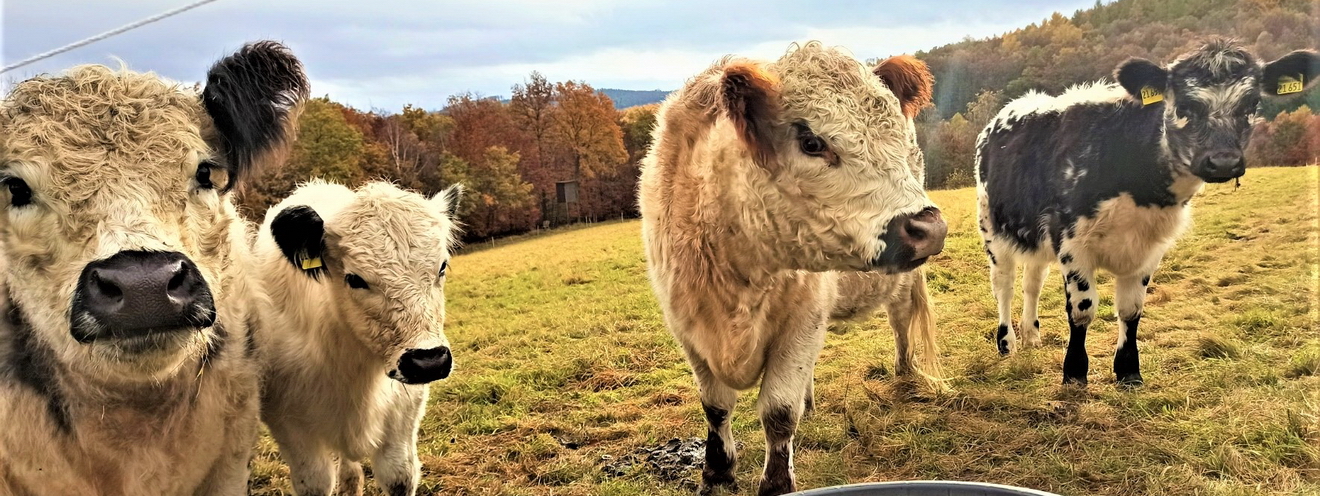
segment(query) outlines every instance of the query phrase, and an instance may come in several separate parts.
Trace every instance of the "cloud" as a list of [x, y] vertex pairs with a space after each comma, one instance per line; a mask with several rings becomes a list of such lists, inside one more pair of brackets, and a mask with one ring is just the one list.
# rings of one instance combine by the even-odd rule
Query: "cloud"
[[[287, 42], [306, 64], [315, 91], [358, 107], [396, 109], [409, 102], [428, 108], [441, 108], [449, 95], [465, 91], [502, 96], [534, 69], [554, 80], [577, 79], [602, 87], [670, 90], [726, 53], [774, 59], [792, 42], [813, 39], [850, 48], [860, 59], [909, 52], [958, 41], [965, 36], [985, 37], [1042, 19], [1055, 10], [1069, 12], [1092, 4], [1083, 0], [1030, 0], [1023, 2], [949, 0], [936, 4], [924, 2], [890, 3], [850, 0], [814, 4], [785, 0], [746, 2], [730, 0], [683, 1], [639, 0], [624, 2], [605, 0], [460, 2], [408, 0], [349, 2], [301, 0], [223, 0], [5, 75], [20, 79], [82, 63], [109, 63], [113, 54], [139, 70], [151, 70], [181, 81], [199, 81], [213, 61], [249, 40], [271, 38]], [[0, 51], [6, 64], [181, 5], [188, 0], [81, 1], [73, 0], [12, 0], [2, 3], [3, 35]]]

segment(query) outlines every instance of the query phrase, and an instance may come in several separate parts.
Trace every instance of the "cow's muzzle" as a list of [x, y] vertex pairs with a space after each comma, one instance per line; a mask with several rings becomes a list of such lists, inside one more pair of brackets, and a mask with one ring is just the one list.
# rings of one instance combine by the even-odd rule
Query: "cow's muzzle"
[[881, 238], [885, 245], [884, 249], [872, 264], [890, 273], [910, 271], [925, 263], [928, 258], [942, 251], [947, 233], [947, 226], [940, 213], [939, 208], [928, 207], [917, 213], [897, 216], [889, 222], [885, 233]]
[[1245, 162], [1241, 150], [1231, 149], [1221, 149], [1204, 154], [1196, 163], [1192, 172], [1207, 182], [1219, 183], [1240, 177], [1245, 174]]
[[447, 378], [452, 370], [453, 361], [450, 348], [446, 346], [441, 346], [436, 348], [422, 349], [409, 349], [404, 352], [397, 363], [397, 367], [388, 373], [389, 377], [405, 384], [424, 384]]
[[181, 253], [171, 252], [124, 251], [108, 258], [86, 264], [80, 276], [74, 293], [71, 311], [71, 333], [78, 342], [87, 343], [103, 339], [138, 338], [172, 333], [193, 332], [214, 325], [216, 314], [213, 298], [208, 286], [194, 263]]

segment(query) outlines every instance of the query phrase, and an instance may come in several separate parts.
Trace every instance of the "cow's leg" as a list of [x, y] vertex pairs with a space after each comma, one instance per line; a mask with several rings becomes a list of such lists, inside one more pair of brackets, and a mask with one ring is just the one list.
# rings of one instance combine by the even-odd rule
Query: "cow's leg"
[[1064, 384], [1086, 385], [1089, 366], [1089, 358], [1086, 351], [1085, 342], [1087, 330], [1094, 317], [1098, 300], [1095, 284], [1094, 269], [1076, 256], [1071, 254], [1065, 249], [1059, 259], [1064, 273], [1065, 306], [1070, 326], [1070, 335], [1064, 362]]
[[1049, 263], [1033, 259], [1024, 264], [1023, 281], [1023, 316], [1021, 323], [1024, 346], [1037, 346], [1041, 344], [1038, 310], [1039, 299], [1044, 282], [1049, 270]]
[[340, 459], [338, 462], [338, 482], [336, 485], [336, 496], [362, 496], [364, 492], [364, 475], [362, 466], [360, 462], [352, 461], [345, 459]]
[[809, 415], [814, 412], [815, 408], [814, 397], [814, 377], [813, 380], [808, 382], [808, 386], [804, 402], [804, 416]]
[[335, 481], [335, 465], [333, 456], [329, 451], [312, 442], [290, 442], [286, 440], [280, 442], [280, 452], [289, 467], [294, 492], [299, 496], [329, 496], [334, 489]]
[[1017, 337], [1012, 324], [1011, 312], [1014, 284], [1015, 261], [1011, 253], [993, 253], [988, 242], [986, 251], [991, 263], [990, 275], [994, 295], [997, 301], [999, 322], [995, 336], [995, 341], [1000, 355], [1007, 355], [1016, 348]]
[[1116, 287], [1116, 304], [1120, 325], [1113, 368], [1118, 384], [1132, 386], [1142, 385], [1143, 380], [1140, 371], [1137, 344], [1137, 331], [1139, 322], [1142, 316], [1146, 286], [1149, 282], [1149, 275], [1130, 275], [1117, 278]]
[[708, 494], [718, 487], [723, 486], [736, 491], [735, 471], [737, 456], [731, 429], [730, 417], [737, 402], [737, 391], [717, 379], [706, 364], [705, 359], [696, 354], [694, 350], [687, 349], [689, 361], [693, 369], [704, 413], [708, 423], [708, 431], [705, 449], [705, 461], [702, 473], [701, 494]]
[[[912, 346], [911, 339], [912, 305], [909, 299], [904, 298], [899, 301], [893, 302], [886, 305], [887, 318], [894, 334], [895, 342], [895, 375], [899, 377], [911, 377], [915, 375], [915, 369], [913, 364], [915, 360], [915, 351]], [[922, 283], [918, 281], [914, 283]]]
[[779, 336], [768, 351], [762, 383], [758, 399], [758, 407], [766, 440], [766, 452], [764, 469], [758, 492], [758, 496], [772, 496], [795, 492], [796, 484], [793, 469], [793, 438], [806, 404], [802, 395], [813, 378], [815, 364], [823, 343], [825, 324], [823, 320], [812, 324], [817, 328], [795, 332], [790, 332]]
[[385, 424], [381, 444], [372, 458], [373, 477], [383, 493], [389, 496], [412, 496], [416, 493], [421, 467], [416, 451], [418, 425], [425, 411], [425, 405], [429, 390], [427, 386], [401, 386], [395, 397]]

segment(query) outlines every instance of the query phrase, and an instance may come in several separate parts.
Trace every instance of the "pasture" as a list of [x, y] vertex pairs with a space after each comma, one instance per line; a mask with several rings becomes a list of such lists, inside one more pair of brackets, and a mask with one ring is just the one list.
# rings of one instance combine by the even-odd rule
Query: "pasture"
[[[914, 391], [892, 379], [893, 338], [883, 316], [831, 329], [816, 372], [816, 412], [804, 420], [796, 438], [796, 473], [803, 489], [852, 482], [906, 479], [980, 480], [1038, 488], [1067, 495], [1320, 494], [1320, 197], [1320, 167], [1249, 169], [1240, 186], [1211, 184], [1193, 200], [1195, 225], [1167, 256], [1151, 284], [1139, 337], [1145, 386], [1132, 391], [1117, 387], [1110, 371], [1116, 330], [1112, 279], [1102, 274], [1098, 320], [1090, 332], [1091, 384], [1087, 390], [1059, 386], [1067, 327], [1057, 266], [1052, 268], [1041, 303], [1042, 347], [1000, 359], [990, 339], [996, 324], [995, 303], [987, 281], [987, 263], [976, 228], [973, 189], [932, 192], [950, 227], [946, 251], [932, 262], [928, 274], [940, 332], [944, 368], [954, 392], [936, 396]], [[706, 429], [692, 377], [664, 324], [647, 282], [637, 220], [576, 227], [469, 249], [450, 263], [447, 333], [454, 347], [454, 376], [434, 385], [419, 436], [423, 494], [694, 495], [699, 469], [668, 480], [639, 464], [618, 464], [639, 449], [677, 438], [704, 437]], [[744, 393], [733, 416], [734, 433], [741, 446], [738, 474], [743, 495], [753, 492], [761, 470], [763, 439], [754, 408], [755, 392]], [[263, 437], [253, 464], [252, 492], [259, 495], [291, 494], [287, 471], [268, 435]]]

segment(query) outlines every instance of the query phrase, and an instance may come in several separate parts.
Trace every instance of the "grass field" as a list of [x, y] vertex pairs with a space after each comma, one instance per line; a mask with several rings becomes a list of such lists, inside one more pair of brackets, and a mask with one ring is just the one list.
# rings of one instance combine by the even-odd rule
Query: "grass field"
[[[1146, 386], [1132, 391], [1117, 388], [1110, 372], [1116, 330], [1112, 279], [1101, 275], [1101, 305], [1088, 344], [1092, 368], [1087, 390], [1059, 386], [1066, 326], [1057, 268], [1053, 268], [1041, 304], [1044, 347], [1001, 359], [988, 339], [997, 319], [974, 217], [974, 191], [967, 189], [931, 193], [951, 226], [946, 252], [932, 262], [929, 279], [942, 338], [943, 363], [954, 392], [936, 397], [909, 394], [892, 380], [893, 341], [883, 315], [830, 333], [816, 373], [817, 412], [802, 422], [797, 438], [796, 472], [802, 489], [853, 482], [910, 479], [978, 480], [1031, 487], [1069, 495], [1320, 494], [1320, 221], [1320, 168], [1252, 168], [1239, 186], [1213, 184], [1194, 200], [1195, 226], [1167, 256], [1152, 282], [1139, 337]], [[464, 254], [453, 260], [447, 290], [449, 317], [447, 328], [457, 362], [453, 377], [432, 386], [430, 407], [420, 432], [424, 493], [467, 494], [660, 495], [695, 494], [683, 481], [662, 480], [640, 468], [615, 477], [603, 473], [604, 460], [625, 458], [638, 447], [705, 434], [706, 429], [689, 370], [664, 325], [646, 279], [636, 220], [561, 230]], [[738, 470], [742, 494], [754, 494], [763, 455], [763, 441], [751, 391], [743, 395], [734, 416], [734, 435], [744, 445]], [[253, 469], [255, 494], [291, 494], [287, 473], [270, 438], [263, 438]]]

